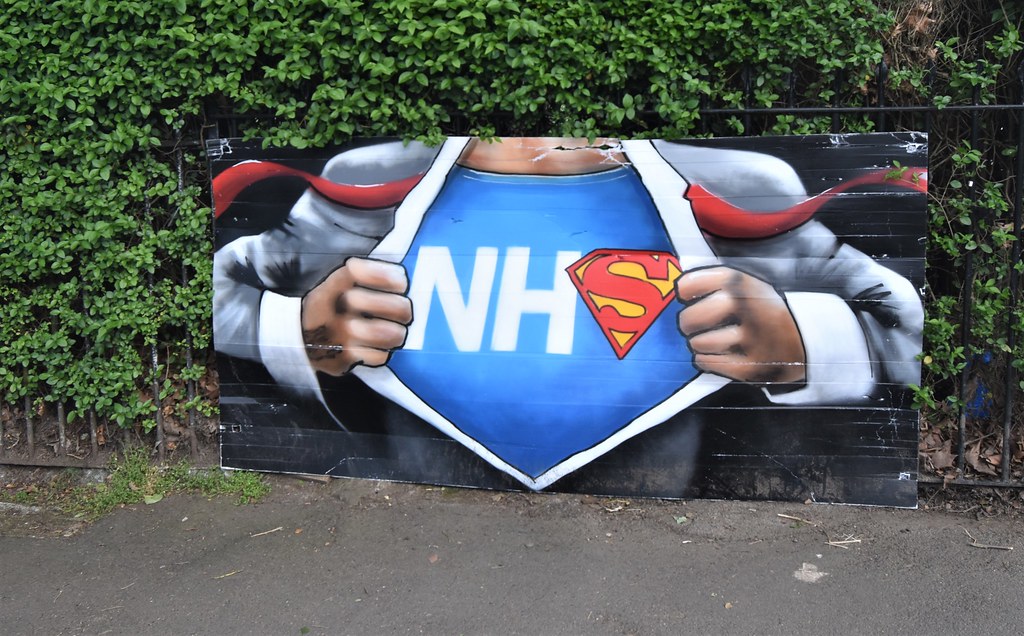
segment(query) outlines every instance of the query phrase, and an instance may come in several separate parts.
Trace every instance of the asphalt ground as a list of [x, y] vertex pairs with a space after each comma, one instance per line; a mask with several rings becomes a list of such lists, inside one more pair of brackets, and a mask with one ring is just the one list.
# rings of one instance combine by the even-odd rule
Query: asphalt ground
[[306, 481], [291, 477], [272, 477], [273, 492], [259, 504], [241, 505], [229, 497], [170, 496], [155, 504], [129, 506], [89, 525], [50, 511], [11, 506], [0, 507], [0, 632], [7, 634], [949, 634], [1020, 634], [1024, 619], [1024, 517], [1010, 509], [994, 515], [981, 506], [961, 512], [932, 507], [916, 510], [752, 502], [642, 500], [464, 490], [356, 480]]

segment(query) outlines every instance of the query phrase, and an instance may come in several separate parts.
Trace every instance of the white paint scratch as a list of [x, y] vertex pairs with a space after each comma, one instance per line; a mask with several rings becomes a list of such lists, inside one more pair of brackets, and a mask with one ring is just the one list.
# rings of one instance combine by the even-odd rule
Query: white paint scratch
[[825, 576], [829, 576], [827, 572], [820, 571], [816, 565], [804, 562], [799, 570], [794, 571], [793, 576], [798, 580], [807, 583], [816, 583]]
[[209, 156], [213, 159], [220, 159], [226, 154], [232, 154], [233, 150], [228, 139], [217, 139], [218, 146], [209, 145], [207, 149]]

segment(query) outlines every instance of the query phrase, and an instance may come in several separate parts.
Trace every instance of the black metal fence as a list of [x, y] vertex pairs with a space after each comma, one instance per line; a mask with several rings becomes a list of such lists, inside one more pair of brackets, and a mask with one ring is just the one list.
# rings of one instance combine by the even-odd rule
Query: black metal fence
[[[967, 146], [981, 154], [965, 190], [969, 202], [968, 224], [998, 225], [1011, 240], [999, 251], [981, 246], [965, 249], [961, 257], [951, 258], [930, 248], [928, 312], [935, 297], [955, 297], [960, 319], [953, 350], [962, 346], [962, 365], [957, 377], [936, 378], [936, 395], [951, 394], [957, 398], [930, 405], [923, 411], [922, 430], [938, 435], [923, 438], [921, 482], [1023, 487], [1024, 444], [1018, 399], [1022, 392], [1017, 370], [1024, 362], [1018, 355], [1021, 321], [1017, 318], [1020, 290], [1024, 153], [1017, 151], [1024, 147], [1024, 63], [1012, 79], [996, 89], [976, 87], [955, 103], [921, 99], [907, 104], [884, 64], [862, 83], [860, 104], [839, 98], [851, 82], [839, 72], [833, 77], [834, 97], [827, 105], [804, 96], [795, 73], [784, 79], [785, 94], [767, 106], [759, 106], [755, 96], [758, 74], [748, 69], [730, 81], [744, 96], [742, 105], [719, 106], [706, 97], [701, 103], [698, 132], [707, 135], [755, 135], [801, 131], [801, 123], [814, 122], [815, 132], [922, 131], [929, 134], [931, 151], [930, 186], [947, 187], [956, 177], [949, 168], [953, 156]], [[119, 430], [90, 413], [70, 433], [61, 403], [50, 412], [26, 397], [23, 405], [0, 404], [6, 414], [0, 426], [0, 463], [93, 466], [105, 462], [103, 449], [138, 432]], [[201, 437], [196, 430], [211, 418], [200, 415], [194, 407], [168, 421], [158, 384], [161, 344], [154, 344], [149, 352], [156, 408], [151, 440], [161, 460], [175, 443], [196, 457]], [[997, 346], [974, 333], [975, 283], [980, 269], [989, 275], [993, 268], [979, 266], [994, 258], [1002, 259], [1004, 276], [993, 284], [1004, 293], [1002, 335]], [[181, 148], [202, 148], [205, 139], [239, 136], [253, 118], [211, 111], [188, 133], [170, 143], [181, 183], [187, 167], [182, 165]], [[981, 196], [986, 181], [997, 182], [1005, 204], [999, 210], [989, 209]], [[209, 351], [196, 351], [188, 340], [185, 355], [187, 366], [213, 364]], [[947, 201], [933, 189], [930, 198], [934, 218], [940, 218]], [[945, 440], [948, 451], [941, 461], [928, 463], [937, 450], [927, 444]], [[185, 389], [187, 400], [197, 396], [196, 380], [189, 380]], [[461, 134], [466, 128], [455, 115], [450, 133]], [[924, 78], [930, 87], [940, 81], [934, 68]], [[987, 454], [982, 459], [974, 444], [986, 439]], [[183, 264], [176, 269], [184, 281], [193, 274]], [[639, 113], [657, 127], [657, 113]], [[520, 132], [510, 119], [507, 130]], [[45, 432], [39, 424], [48, 421]]]
[[[929, 182], [933, 224], [947, 202], [932, 186], [948, 186], [954, 177], [947, 168], [953, 154], [965, 147], [976, 150], [982, 158], [966, 187], [971, 225], [1001, 226], [1013, 239], [1005, 253], [996, 255], [990, 246], [964, 250], [962, 258], [938, 265], [933, 259], [945, 260], [933, 247], [929, 250], [928, 281], [931, 296], [958, 296], [959, 312], [958, 346], [963, 348], [963, 365], [952, 387], [949, 378], [937, 382], [957, 399], [926, 406], [922, 413], [922, 431], [935, 429], [929, 417], [953, 422], [945, 431], [953, 443], [951, 464], [926, 465], [926, 455], [939, 449], [927, 446], [928, 438], [921, 439], [922, 468], [920, 482], [1024, 488], [1024, 427], [1021, 422], [1024, 411], [1017, 403], [1024, 392], [1018, 370], [1024, 363], [1020, 354], [1021, 322], [1019, 316], [1022, 225], [1022, 197], [1024, 193], [1024, 63], [1019, 64], [1012, 79], [999, 88], [974, 86], [966, 103], [937, 103], [902, 104], [886, 98], [895, 88], [888, 84], [889, 72], [885, 64], [879, 65], [870, 81], [865, 82], [864, 103], [855, 106], [834, 100], [830, 105], [799, 105], [794, 77], [790, 76], [785, 104], [751, 108], [754, 75], [744, 72], [740, 79], [747, 102], [744, 108], [716, 108], [704, 102], [700, 112], [702, 132], [713, 132], [722, 121], [737, 117], [743, 124], [742, 135], [758, 135], [777, 127], [780, 116], [795, 116], [798, 121], [824, 116], [830, 119], [830, 132], [839, 134], [867, 124], [876, 132], [915, 130], [929, 133], [931, 174]], [[993, 352], [991, 338], [979, 337], [972, 329], [976, 310], [974, 290], [980, 261], [1007, 258], [1002, 277], [993, 283], [1006, 294], [1002, 320], [1004, 335]], [[987, 207], [981, 196], [985, 180], [998, 182], [1006, 207], [998, 210]], [[972, 442], [991, 437], [999, 439], [995, 451], [982, 460], [971, 447]], [[936, 95], [937, 74], [934, 65], [925, 79]], [[845, 78], [839, 73], [834, 77], [837, 97]], [[934, 309], [926, 300], [926, 313]]]

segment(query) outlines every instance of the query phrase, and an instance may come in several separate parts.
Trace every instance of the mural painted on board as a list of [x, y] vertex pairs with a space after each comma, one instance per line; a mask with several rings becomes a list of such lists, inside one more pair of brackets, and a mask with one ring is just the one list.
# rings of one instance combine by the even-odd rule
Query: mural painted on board
[[[266, 150], [229, 139], [210, 144], [216, 224], [214, 323], [222, 380], [225, 466], [498, 487], [546, 488], [643, 495], [810, 497], [909, 505], [910, 442], [915, 433], [905, 389], [919, 380], [923, 215], [927, 178], [925, 137], [904, 134], [675, 142], [522, 138], [493, 141], [453, 137], [437, 147], [379, 139], [321, 151]], [[807, 435], [818, 419], [850, 425], [823, 441]], [[876, 449], [858, 442], [873, 427], [886, 429]], [[746, 468], [729, 464], [729, 457], [748, 458]], [[780, 465], [789, 476], [772, 486]], [[748, 431], [733, 422], [742, 412]]]

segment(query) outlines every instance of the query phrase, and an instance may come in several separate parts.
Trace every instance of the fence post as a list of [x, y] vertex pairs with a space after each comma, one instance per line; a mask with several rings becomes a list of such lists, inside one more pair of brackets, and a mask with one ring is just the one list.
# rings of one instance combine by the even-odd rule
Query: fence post
[[[841, 105], [839, 96], [842, 85], [843, 73], [841, 69], [837, 69], [833, 82], [833, 93], [831, 101], [834, 108]], [[832, 134], [838, 134], [841, 130], [841, 123], [839, 113], [832, 113], [831, 130]]]
[[[927, 74], [927, 80], [929, 105], [934, 107], [934, 84], [937, 72], [937, 66], [933, 59], [929, 64], [929, 70]], [[925, 134], [930, 134], [932, 121], [932, 107], [924, 111], [924, 117], [923, 126]]]
[[55, 452], [56, 455], [66, 454], [69, 446], [66, 435], [66, 415], [63, 401], [59, 399], [56, 404], [57, 414], [58, 436], [59, 452]]
[[90, 407], [89, 414], [90, 442], [92, 456], [94, 462], [99, 454], [97, 433], [96, 410]]
[[707, 136], [709, 128], [706, 115], [706, 111], [709, 107], [709, 102], [707, 96], [702, 93], [699, 98], [698, 112], [700, 113], [700, 126], [702, 135]]
[[[186, 396], [189, 404], [188, 413], [189, 446], [190, 456], [194, 462], [198, 457], [199, 453], [196, 429], [196, 408], [194, 402], [196, 395], [196, 381], [190, 376], [193, 368], [193, 339], [189, 325], [185, 325], [186, 346], [185, 350], [186, 382]], [[179, 206], [185, 191], [183, 157], [180, 147], [175, 152], [175, 159], [177, 178], [177, 192], [179, 196]], [[182, 285], [187, 286], [190, 280], [188, 266], [183, 259], [181, 266]], [[182, 134], [180, 128], [176, 133], [177, 141], [180, 146]]]
[[[964, 258], [964, 275], [961, 320], [961, 343], [964, 349], [965, 361], [961, 375], [958, 393], [959, 400], [958, 429], [958, 447], [957, 467], [959, 475], [962, 476], [965, 468], [967, 410], [965, 406], [967, 397], [966, 392], [972, 366], [970, 338], [973, 297], [973, 281], [975, 276], [974, 251], [969, 249]], [[971, 201], [971, 214], [972, 226], [978, 222], [979, 216], [977, 207], [978, 193], [977, 179], [971, 179], [969, 186], [969, 197]], [[972, 150], [977, 149], [979, 138], [979, 110], [975, 108], [970, 111], [971, 119], [970, 145]], [[980, 88], [975, 85], [972, 95], [972, 105], [976, 107], [980, 104]]]
[[34, 428], [31, 414], [32, 400], [27, 394], [24, 399], [24, 406], [26, 433], [29, 455], [30, 459], [35, 457], [35, 451]]
[[[1007, 364], [1004, 381], [1003, 441], [1001, 463], [1001, 478], [1005, 482], [1010, 480], [1012, 454], [1011, 441], [1016, 376], [1013, 355], [1017, 345], [1017, 335], [1014, 322], [1017, 317], [1017, 302], [1019, 294], [1019, 272], [1016, 266], [1021, 262], [1022, 212], [1024, 205], [1024, 109], [1018, 109], [1016, 113], [1017, 133], [1016, 161], [1014, 181], [1014, 209], [1013, 232], [1015, 239], [1011, 250], [1010, 285], [1010, 295], [1007, 316], [1007, 344], [1011, 352], [1007, 359]], [[1017, 78], [1020, 95], [1019, 102], [1024, 106], [1024, 61], [1018, 68]]]
[[[158, 457], [158, 461], [163, 462], [165, 457], [165, 446], [163, 426], [162, 405], [160, 394], [158, 351], [156, 339], [157, 334], [153, 334], [153, 340], [150, 347], [153, 399], [156, 407], [155, 422]], [[150, 199], [147, 195], [144, 200], [147, 222], [153, 223], [152, 207]], [[148, 285], [151, 296], [155, 293], [154, 275], [151, 271], [148, 275]]]
[[886, 132], [887, 126], [886, 114], [884, 110], [886, 102], [885, 97], [886, 83], [889, 70], [884, 61], [881, 61], [876, 68], [876, 77], [877, 103], [878, 109], [879, 107], [877, 122], [879, 132]]
[[751, 118], [749, 110], [752, 93], [752, 74], [749, 65], [744, 65], [741, 75], [744, 90], [743, 119], [743, 125], [744, 127], [743, 136], [750, 136]]
[[[153, 398], [156, 407], [155, 422], [158, 456], [158, 461], [163, 462], [165, 457], [165, 444], [163, 426], [162, 403], [160, 392], [158, 352], [157, 345], [155, 341], [151, 343], [150, 349], [151, 357], [151, 369], [153, 376], [152, 384]], [[149, 282], [151, 292], [153, 288], [153, 277], [150, 273]]]

